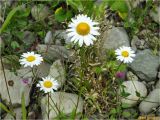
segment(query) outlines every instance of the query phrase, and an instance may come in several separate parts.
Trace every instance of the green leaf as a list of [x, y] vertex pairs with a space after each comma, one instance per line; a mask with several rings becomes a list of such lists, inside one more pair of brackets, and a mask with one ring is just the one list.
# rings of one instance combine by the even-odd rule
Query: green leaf
[[116, 114], [117, 112], [115, 108], [112, 108], [110, 112], [110, 114]]
[[116, 0], [111, 6], [111, 10], [113, 10], [118, 11], [123, 13], [126, 12], [127, 14], [128, 10], [128, 7], [125, 0]]
[[125, 103], [123, 103], [121, 107], [124, 108], [128, 108], [129, 106], [129, 104]]
[[12, 17], [14, 16], [17, 11], [21, 9], [21, 6], [19, 6], [10, 11], [8, 15], [7, 16], [7, 17], [2, 26], [0, 29], [0, 34], [4, 31], [11, 21]]
[[81, 11], [83, 10], [83, 6], [81, 1], [79, 0], [74, 0], [76, 1], [72, 0], [66, 0], [67, 5], [70, 5], [73, 9]]
[[131, 94], [130, 93], [123, 91], [121, 92], [121, 96], [126, 97], [127, 97]]
[[0, 108], [7, 112], [8, 113], [13, 116], [15, 116], [15, 113], [14, 113], [7, 108], [4, 104], [0, 102]]
[[11, 42], [11, 47], [14, 49], [21, 47], [20, 46], [18, 42], [14, 41]]
[[136, 95], [137, 97], [141, 97], [140, 93], [137, 91], [136, 90]]
[[26, 120], [27, 118], [27, 113], [25, 105], [25, 97], [23, 92], [21, 98], [22, 111], [22, 120]]
[[55, 18], [58, 22], [62, 22], [65, 21], [66, 17], [65, 11], [61, 8], [63, 7], [58, 8], [55, 12]]
[[131, 113], [126, 111], [122, 113], [122, 116], [126, 118], [131, 117]]

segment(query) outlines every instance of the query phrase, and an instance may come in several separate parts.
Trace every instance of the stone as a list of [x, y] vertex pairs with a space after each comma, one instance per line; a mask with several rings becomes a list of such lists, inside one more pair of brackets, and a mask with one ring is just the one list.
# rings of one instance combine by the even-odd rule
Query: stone
[[46, 44], [50, 44], [54, 41], [53, 40], [52, 34], [54, 34], [50, 31], [48, 31], [45, 37], [44, 42]]
[[66, 75], [64, 67], [60, 60], [56, 60], [52, 65], [50, 68], [49, 74], [48, 75], [56, 79], [62, 88], [62, 84], [63, 86], [66, 80]]
[[[32, 78], [32, 74], [30, 69], [26, 68], [22, 69], [17, 70], [17, 74], [16, 76], [14, 72], [10, 72], [9, 70], [5, 70], [6, 79], [8, 84], [9, 91], [11, 99], [13, 105], [20, 105], [21, 103], [21, 96], [24, 91], [25, 100], [25, 104], [26, 106], [28, 105], [30, 101], [29, 96], [31, 88], [30, 84], [29, 83], [27, 84], [24, 83], [23, 79], [30, 79]], [[10, 102], [9, 97], [7, 92], [7, 88], [6, 85], [3, 71], [0, 71], [0, 92], [2, 100], [7, 100], [5, 101]]]
[[[127, 104], [129, 108], [130, 107], [135, 106], [138, 102], [140, 98], [140, 97], [136, 95], [136, 90], [140, 95], [141, 97], [145, 97], [147, 95], [147, 91], [146, 87], [142, 82], [136, 81], [124, 81], [122, 84], [124, 87], [125, 85], [124, 90], [125, 93], [129, 93], [130, 95], [124, 98], [125, 97], [121, 97], [121, 100], [122, 104]], [[123, 89], [119, 90], [122, 92]]]
[[46, 59], [50, 60], [65, 59], [70, 59], [70, 60], [74, 58], [72, 56], [73, 52], [68, 50], [63, 46], [54, 45], [50, 45], [48, 46], [43, 44], [39, 44], [37, 47], [37, 51], [41, 54], [42, 54], [42, 56]]
[[160, 61], [159, 56], [154, 55], [149, 49], [145, 49], [147, 50], [139, 51], [136, 55], [136, 56], [134, 60], [129, 66], [133, 71], [141, 80], [150, 81], [155, 80], [157, 75], [158, 69], [158, 68]]
[[138, 77], [130, 71], [128, 71], [127, 74], [127, 80], [138, 80]]
[[140, 103], [139, 107], [139, 111], [143, 114], [147, 114], [151, 112], [152, 112], [153, 109], [158, 107], [160, 104], [160, 99], [159, 92], [160, 94], [160, 89], [155, 89], [151, 92], [150, 92], [148, 96]]
[[145, 40], [141, 39], [140, 40], [137, 36], [133, 36], [133, 38], [131, 42], [131, 45], [134, 51], [135, 50], [136, 52], [137, 49], [141, 50], [149, 48]]
[[131, 41], [131, 46], [134, 51], [138, 50], [137, 49], [136, 44], [136, 42], [140, 40], [139, 39], [137, 36], [133, 36], [132, 40]]
[[153, 20], [159, 24], [160, 24], [160, 6], [159, 6], [154, 9], [155, 10], [150, 11], [149, 15], [151, 16]]
[[155, 88], [159, 88], [160, 90], [160, 79], [159, 79], [156, 84]]
[[124, 28], [120, 27], [112, 27], [114, 28], [107, 30], [109, 31], [105, 31], [103, 35], [102, 40], [104, 42], [103, 47], [105, 49], [116, 49], [122, 46], [130, 46], [129, 42], [129, 38]]
[[44, 4], [40, 4], [33, 6], [31, 10], [32, 17], [36, 20], [39, 21], [43, 21], [49, 14], [49, 8], [48, 7], [43, 5]]
[[37, 65], [37, 76], [40, 78], [48, 76], [50, 69], [51, 65], [45, 62], [41, 63], [38, 67]]
[[[56, 117], [58, 112], [57, 108], [62, 112], [67, 115], [68, 115], [73, 112], [72, 111], [76, 109], [77, 102], [78, 98], [78, 95], [69, 93], [61, 92], [54, 92], [53, 94], [52, 92], [50, 99], [49, 97], [50, 108], [49, 106], [50, 110], [49, 117], [50, 120], [55, 118]], [[47, 119], [48, 107], [48, 96], [46, 96], [41, 99], [41, 105], [42, 115], [43, 119]], [[77, 110], [76, 113], [82, 113], [83, 109], [83, 100], [80, 96], [79, 99]], [[57, 107], [54, 106], [57, 105]], [[54, 104], [53, 102], [54, 100]]]
[[[13, 109], [15, 110], [13, 110], [16, 115], [16, 120], [22, 120], [22, 108], [20, 107], [16, 108]], [[5, 120], [14, 120], [14, 117], [8, 113], [7, 114], [4, 119]]]

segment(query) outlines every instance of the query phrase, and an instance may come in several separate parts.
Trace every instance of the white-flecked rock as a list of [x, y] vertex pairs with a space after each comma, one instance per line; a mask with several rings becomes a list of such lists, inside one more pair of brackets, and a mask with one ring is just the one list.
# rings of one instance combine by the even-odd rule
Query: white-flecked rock
[[[30, 100], [29, 97], [30, 92], [31, 88], [29, 85], [29, 83], [27, 84], [26, 85], [23, 81], [23, 79], [27, 79], [31, 80], [32, 78], [32, 73], [30, 69], [26, 68], [18, 70], [17, 71], [17, 75], [18, 73], [17, 77], [14, 73], [15, 72], [10, 72], [9, 70], [5, 70], [5, 74], [6, 76], [7, 82], [9, 89], [11, 100], [13, 105], [21, 104], [21, 96], [24, 91], [25, 99], [25, 103], [26, 107], [28, 105]], [[6, 85], [3, 71], [1, 69], [0, 74], [0, 91], [1, 97], [2, 99], [8, 101], [6, 102], [10, 102], [9, 99], [8, 92], [7, 94], [7, 89]]]
[[116, 49], [122, 46], [130, 46], [129, 42], [129, 38], [124, 28], [120, 27], [112, 27], [114, 28], [107, 30], [109, 31], [105, 31], [103, 35], [102, 40], [104, 42], [103, 47], [105, 49]]
[[[57, 115], [58, 111], [56, 107], [55, 106], [55, 105], [56, 104], [60, 111], [67, 115], [71, 113], [74, 109], [75, 110], [77, 104], [78, 96], [79, 95], [69, 93], [61, 92], [56, 92], [51, 94], [51, 98], [49, 99], [50, 103], [50, 112], [49, 116], [50, 120], [54, 119]], [[47, 119], [48, 107], [48, 96], [44, 96], [46, 97], [42, 98], [41, 103], [42, 115], [43, 119]], [[76, 113], [82, 113], [83, 109], [83, 100], [80, 96], [79, 99], [77, 110]], [[54, 102], [55, 104], [54, 105], [52, 101], [53, 100]], [[52, 100], [51, 99], [52, 97]]]
[[140, 103], [139, 108], [140, 112], [144, 114], [146, 114], [150, 113], [153, 109], [153, 108], [157, 108], [160, 104], [160, 89], [155, 89], [151, 92], [150, 92], [148, 96]]
[[50, 68], [49, 76], [50, 76], [56, 79], [59, 83], [61, 87], [63, 87], [61, 86], [65, 83], [66, 79], [66, 75], [64, 67], [60, 60], [56, 60], [52, 65]]
[[122, 84], [124, 87], [125, 85], [124, 90], [125, 92], [131, 94], [125, 98], [121, 98], [121, 102], [129, 105], [128, 106], [128, 107], [132, 107], [132, 106], [136, 105], [139, 99], [140, 98], [136, 95], [136, 91], [141, 94], [140, 95], [141, 97], [145, 97], [147, 95], [147, 91], [146, 87], [142, 82], [136, 81], [124, 81]]

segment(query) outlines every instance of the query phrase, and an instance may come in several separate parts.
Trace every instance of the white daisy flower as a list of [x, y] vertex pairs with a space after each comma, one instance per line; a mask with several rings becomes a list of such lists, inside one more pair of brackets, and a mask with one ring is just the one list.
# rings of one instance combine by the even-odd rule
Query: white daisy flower
[[43, 81], [39, 81], [39, 84], [38, 82], [37, 87], [40, 87], [40, 90], [42, 90], [46, 93], [50, 93], [49, 92], [53, 93], [55, 89], [56, 91], [59, 87], [59, 83], [58, 85], [57, 79], [56, 81], [54, 78], [47, 76], [49, 77], [43, 78], [42, 77]]
[[33, 52], [26, 52], [28, 53], [23, 53], [20, 60], [19, 60], [21, 65], [24, 65], [24, 67], [29, 67], [27, 66], [33, 67], [35, 65], [39, 65], [43, 60], [43, 59], [40, 54], [36, 54]]
[[131, 63], [132, 62], [134, 57], [135, 57], [135, 53], [130, 47], [126, 47], [124, 46], [122, 47], [121, 47], [115, 51], [115, 54], [118, 56], [116, 58], [121, 61], [125, 63]]
[[72, 40], [70, 41], [75, 43], [78, 42], [80, 46], [80, 48], [83, 44], [84, 43], [88, 46], [93, 44], [93, 41], [96, 40], [95, 36], [100, 35], [98, 31], [99, 29], [100, 28], [95, 26], [98, 25], [98, 22], [94, 22], [90, 19], [91, 18], [86, 16], [86, 15], [80, 15], [76, 16], [76, 18], [72, 19], [71, 18], [72, 22], [68, 25], [69, 27], [69, 29], [67, 29], [68, 37], [69, 38]]

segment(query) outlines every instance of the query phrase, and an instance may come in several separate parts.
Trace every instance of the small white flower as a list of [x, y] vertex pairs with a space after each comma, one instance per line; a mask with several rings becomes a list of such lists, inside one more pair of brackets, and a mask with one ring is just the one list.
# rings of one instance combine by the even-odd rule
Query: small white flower
[[124, 46], [122, 47], [121, 47], [115, 51], [116, 56], [117, 55], [116, 59], [117, 57], [117, 60], [119, 60], [125, 63], [131, 63], [132, 62], [134, 57], [135, 57], [135, 53], [130, 47], [126, 47]]
[[99, 35], [99, 31], [98, 33], [99, 27], [96, 27], [97, 24], [98, 26], [98, 22], [93, 22], [90, 18], [90, 17], [85, 16], [87, 15], [77, 15], [79, 16], [75, 16], [77, 17], [71, 20], [73, 21], [68, 25], [69, 27], [69, 29], [67, 29], [68, 35], [67, 33], [69, 39], [70, 37], [71, 41], [72, 42], [77, 43], [78, 41], [80, 48], [83, 44], [84, 42], [87, 46], [92, 45], [94, 40], [96, 40], [95, 36]]
[[24, 67], [29, 67], [27, 66], [33, 67], [35, 65], [39, 65], [43, 60], [43, 59], [40, 54], [36, 54], [33, 52], [26, 52], [28, 53], [23, 53], [20, 60], [19, 60], [21, 65], [24, 65]]
[[42, 90], [46, 93], [50, 93], [49, 92], [53, 93], [55, 89], [56, 91], [59, 87], [59, 83], [58, 85], [57, 79], [56, 81], [54, 78], [47, 76], [49, 77], [43, 78], [42, 77], [43, 81], [39, 81], [39, 84], [38, 82], [37, 87], [40, 87], [40, 90]]

